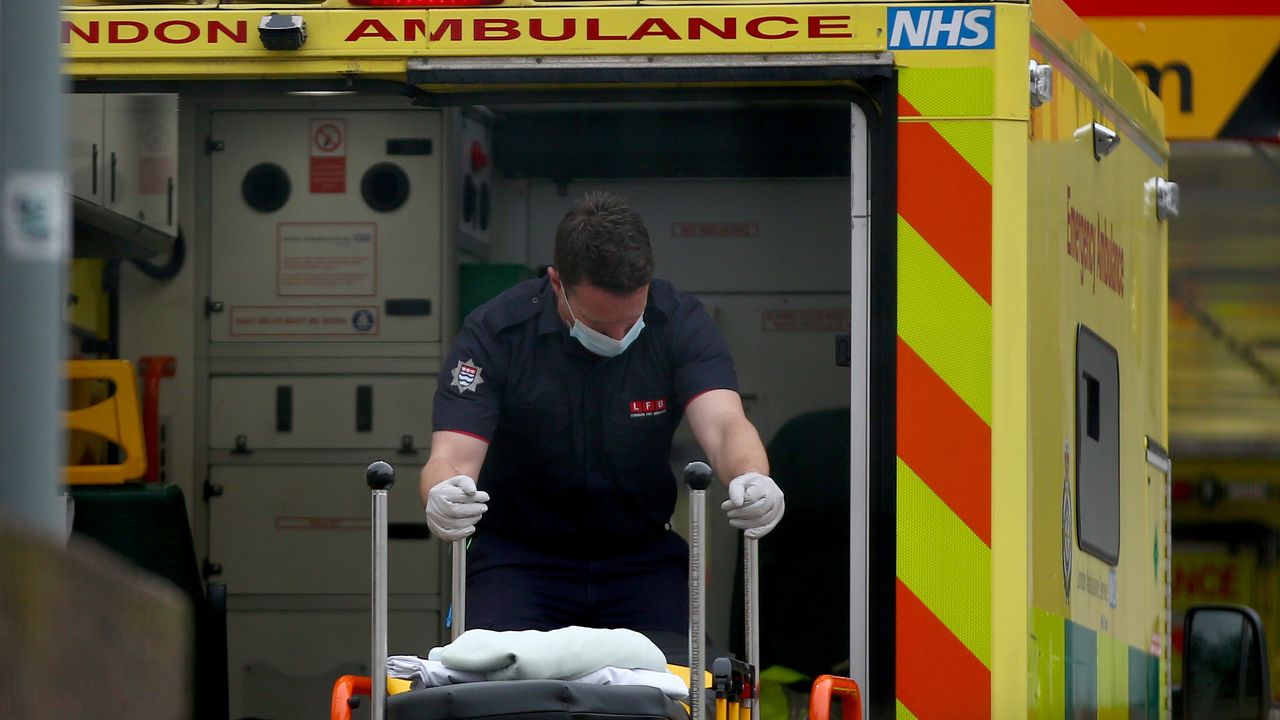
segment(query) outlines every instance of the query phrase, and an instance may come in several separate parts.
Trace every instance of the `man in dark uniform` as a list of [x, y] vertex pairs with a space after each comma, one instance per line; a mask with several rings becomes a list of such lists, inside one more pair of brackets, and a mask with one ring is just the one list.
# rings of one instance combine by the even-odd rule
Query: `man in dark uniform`
[[684, 635], [687, 631], [687, 544], [668, 527], [679, 490], [668, 461], [673, 433], [684, 415], [701, 447], [729, 490], [724, 506], [732, 525], [757, 538], [771, 531], [784, 513], [783, 493], [768, 475], [767, 457], [757, 432], [745, 416], [728, 347], [699, 301], [652, 277], [653, 261], [647, 230], [638, 214], [615, 196], [592, 192], [564, 217], [555, 236], [554, 265], [545, 277], [521, 283], [473, 312], [465, 321], [441, 373], [434, 404], [431, 455], [421, 474], [421, 491], [429, 526], [442, 541], [474, 536], [468, 551], [467, 626], [494, 630], [549, 629], [573, 625]]

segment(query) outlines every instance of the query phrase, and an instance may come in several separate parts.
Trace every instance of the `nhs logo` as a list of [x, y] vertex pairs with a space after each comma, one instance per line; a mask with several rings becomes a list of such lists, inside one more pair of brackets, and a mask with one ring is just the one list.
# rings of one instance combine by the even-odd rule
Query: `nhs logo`
[[889, 50], [932, 49], [994, 49], [994, 12], [991, 7], [935, 6], [928, 7], [890, 8], [888, 14], [889, 34]]

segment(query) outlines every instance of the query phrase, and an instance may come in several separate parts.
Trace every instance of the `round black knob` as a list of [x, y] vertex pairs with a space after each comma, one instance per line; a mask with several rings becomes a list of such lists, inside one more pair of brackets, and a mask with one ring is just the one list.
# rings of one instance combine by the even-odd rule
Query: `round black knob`
[[710, 485], [712, 477], [712, 469], [704, 462], [696, 461], [688, 464], [684, 471], [684, 480], [692, 490], [706, 490]]
[[394, 483], [394, 470], [391, 465], [383, 461], [376, 461], [368, 466], [366, 473], [366, 480], [369, 487], [374, 490], [385, 490], [390, 488]]

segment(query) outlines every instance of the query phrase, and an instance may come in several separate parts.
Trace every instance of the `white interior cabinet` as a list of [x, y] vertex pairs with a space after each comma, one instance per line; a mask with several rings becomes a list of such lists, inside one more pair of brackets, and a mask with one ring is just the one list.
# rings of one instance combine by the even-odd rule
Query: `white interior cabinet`
[[169, 235], [177, 234], [177, 137], [178, 131], [177, 96], [170, 94], [75, 94], [70, 96], [70, 146], [72, 190], [76, 196]]

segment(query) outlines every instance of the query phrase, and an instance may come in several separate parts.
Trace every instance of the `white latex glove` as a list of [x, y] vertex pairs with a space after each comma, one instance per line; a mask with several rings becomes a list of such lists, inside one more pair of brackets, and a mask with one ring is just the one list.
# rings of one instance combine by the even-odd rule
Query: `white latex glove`
[[431, 530], [439, 539], [450, 542], [464, 538], [474, 533], [475, 527], [481, 516], [487, 510], [488, 492], [478, 491], [474, 478], [463, 475], [457, 475], [439, 483], [429, 490], [425, 512], [428, 524]]
[[777, 524], [785, 512], [784, 493], [770, 477], [754, 472], [749, 472], [734, 478], [728, 486], [729, 499], [720, 505], [726, 512], [732, 527], [745, 530], [746, 538], [756, 539], [768, 534]]

